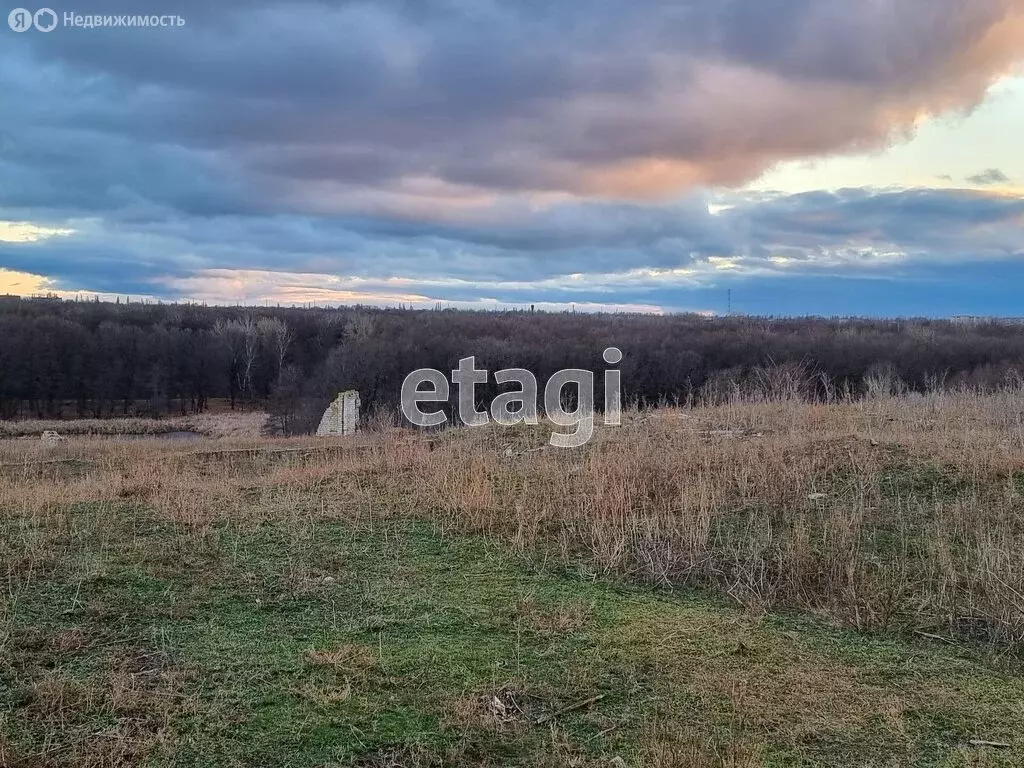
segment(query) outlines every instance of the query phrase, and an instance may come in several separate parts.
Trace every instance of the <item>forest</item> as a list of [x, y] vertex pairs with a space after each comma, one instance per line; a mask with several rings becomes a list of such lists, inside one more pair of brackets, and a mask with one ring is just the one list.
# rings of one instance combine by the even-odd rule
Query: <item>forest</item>
[[[478, 369], [527, 368], [543, 381], [560, 368], [607, 369], [600, 355], [610, 345], [622, 349], [623, 400], [642, 407], [664, 402], [684, 404], [719, 400], [743, 392], [809, 398], [857, 398], [878, 389], [921, 391], [943, 387], [968, 387], [989, 391], [1024, 378], [1024, 326], [1010, 321], [899, 320], [728, 316], [553, 313], [524, 311], [482, 312], [355, 307], [323, 309], [74, 301], [51, 298], [0, 297], [0, 418], [101, 418], [132, 415], [161, 416], [204, 412], [215, 402], [228, 409], [269, 409], [285, 433], [309, 431], [336, 391], [358, 389], [365, 411], [394, 413], [404, 376], [420, 367], [451, 371], [462, 357], [475, 356]], [[492, 379], [476, 390], [483, 406], [501, 390]]]

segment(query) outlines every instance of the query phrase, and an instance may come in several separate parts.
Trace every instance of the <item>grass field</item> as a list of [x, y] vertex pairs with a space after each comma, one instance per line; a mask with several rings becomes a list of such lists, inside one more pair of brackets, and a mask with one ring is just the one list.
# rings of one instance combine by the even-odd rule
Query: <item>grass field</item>
[[159, 419], [130, 417], [125, 418], [44, 420], [32, 419], [12, 421], [0, 421], [0, 439], [26, 438], [37, 438], [47, 431], [54, 431], [63, 436], [102, 436], [109, 437], [132, 436], [154, 436], [178, 432], [192, 432], [210, 437], [259, 437], [268, 415], [257, 411], [234, 413], [209, 413]]
[[0, 444], [0, 765], [363, 766], [959, 766], [1024, 764], [1022, 497], [1024, 493], [1024, 397], [1004, 392], [994, 396], [947, 395], [835, 405], [767, 403], [631, 414], [625, 427], [604, 429], [583, 451], [544, 449], [546, 429], [460, 430], [423, 436], [400, 430], [343, 441], [226, 439], [188, 443], [69, 440], [54, 448], [20, 440]]

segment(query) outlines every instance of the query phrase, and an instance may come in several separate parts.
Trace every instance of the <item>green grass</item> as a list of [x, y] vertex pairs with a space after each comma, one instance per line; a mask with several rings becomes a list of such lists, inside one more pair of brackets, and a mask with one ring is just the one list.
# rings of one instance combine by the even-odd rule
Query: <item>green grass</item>
[[[23, 553], [42, 536], [57, 557], [11, 575], [0, 682], [0, 765], [309, 766], [348, 765], [607, 765], [618, 756], [628, 765], [685, 766], [726, 765], [1020, 765], [1024, 760], [1024, 678], [968, 647], [858, 635], [829, 629], [805, 618], [748, 616], [710, 597], [627, 586], [513, 556], [482, 539], [440, 537], [429, 526], [391, 522], [372, 528], [337, 521], [218, 527], [202, 533], [155, 521], [141, 507], [82, 504], [51, 530], [8, 526], [11, 551]], [[969, 746], [971, 738], [1011, 743], [1010, 750]]]

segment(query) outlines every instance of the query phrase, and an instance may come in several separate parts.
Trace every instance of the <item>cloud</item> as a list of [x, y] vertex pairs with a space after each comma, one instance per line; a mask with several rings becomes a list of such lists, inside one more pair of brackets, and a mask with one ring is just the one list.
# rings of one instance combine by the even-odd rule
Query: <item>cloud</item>
[[[852, 190], [791, 196], [730, 193], [780, 161], [883, 147], [908, 136], [923, 117], [971, 108], [1024, 57], [1024, 0], [911, 0], [853, 3], [848, 0], [686, 0], [500, 3], [495, 0], [420, 2], [180, 0], [184, 28], [57, 30], [48, 34], [6, 34], [0, 47], [0, 221], [0, 266], [45, 280], [48, 288], [173, 297], [253, 292], [237, 281], [253, 279], [263, 297], [326, 289], [339, 300], [543, 301], [678, 307], [664, 291], [699, 291], [729, 280], [828, 275], [890, 276], [979, 258], [994, 263], [1021, 255], [1021, 199], [963, 190]], [[124, 14], [121, 2], [82, 0], [75, 14]]]
[[[180, 3], [185, 28], [58, 30], [51, 34], [5, 37], [0, 62], [0, 108], [9, 119], [0, 160], [20, 193], [0, 198], [0, 203], [80, 211], [145, 211], [147, 206], [201, 213], [338, 213], [389, 210], [414, 216], [441, 194], [437, 207], [479, 204], [481, 196], [532, 193], [647, 198], [698, 186], [743, 184], [781, 160], [882, 146], [908, 133], [922, 116], [970, 107], [1024, 55], [1024, 0], [904, 0], [898, 3], [851, 3], [846, 0], [692, 0], [636, 4], [625, 0], [526, 2], [405, 3], [407, 2]], [[76, 6], [76, 13], [122, 13], [124, 8], [96, 0]]]
[[[49, 288], [218, 301], [340, 302], [429, 305], [437, 301], [469, 303], [485, 300], [511, 304], [587, 302], [615, 305], [702, 308], [685, 295], [752, 280], [790, 281], [817, 278], [912, 281], [965, 264], [985, 263], [991, 270], [1008, 268], [1024, 257], [1024, 197], [973, 190], [849, 190], [791, 195], [736, 193], [713, 198], [699, 193], [671, 203], [645, 204], [574, 200], [537, 208], [497, 203], [464, 221], [438, 223], [382, 217], [227, 216], [123, 221], [71, 220], [66, 236], [0, 242], [0, 266], [46, 278]], [[665, 291], [676, 291], [676, 303], [667, 302]]]
[[968, 182], [974, 185], [981, 186], [989, 186], [1009, 183], [1011, 180], [1007, 175], [997, 168], [991, 168], [967, 178]]

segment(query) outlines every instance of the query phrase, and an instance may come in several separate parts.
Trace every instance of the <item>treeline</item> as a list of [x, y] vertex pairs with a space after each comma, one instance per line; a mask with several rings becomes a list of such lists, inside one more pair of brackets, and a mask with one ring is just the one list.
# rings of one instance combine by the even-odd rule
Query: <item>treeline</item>
[[[773, 319], [748, 317], [707, 318], [693, 315], [656, 316], [515, 312], [420, 311], [370, 308], [311, 309], [132, 304], [4, 297], [0, 299], [0, 417], [7, 419], [179, 414], [204, 411], [215, 398], [235, 408], [270, 408], [286, 431], [304, 431], [314, 425], [327, 402], [340, 390], [357, 389], [367, 410], [391, 411], [398, 402], [402, 380], [414, 369], [428, 367], [450, 372], [462, 357], [474, 355], [478, 369], [527, 368], [542, 382], [561, 368], [607, 369], [601, 354], [609, 345], [620, 348], [624, 400], [641, 404], [723, 398], [742, 390], [784, 395], [857, 397], [881, 386], [922, 390], [940, 385], [994, 388], [1024, 376], [1024, 326], [1000, 322], [960, 323], [932, 320]], [[476, 392], [484, 405], [500, 390], [492, 378]]]

